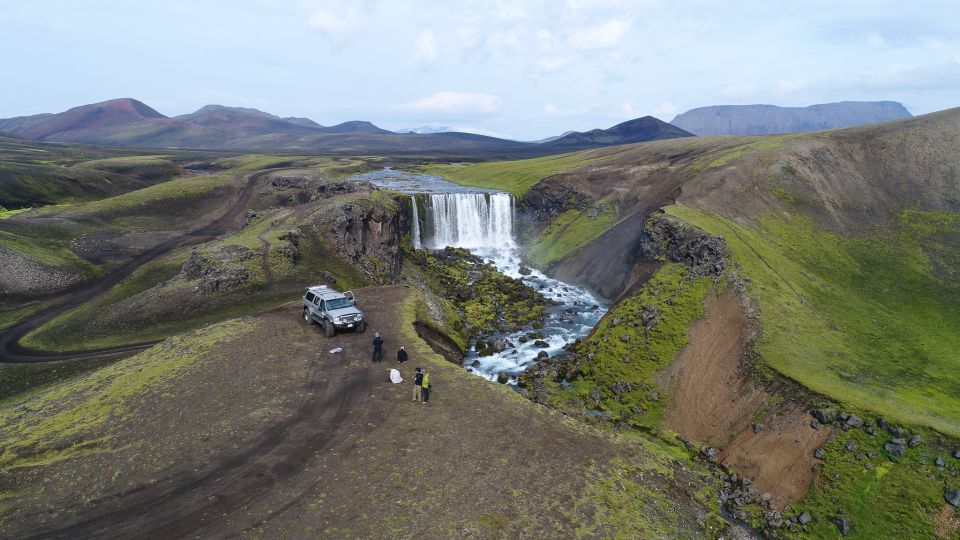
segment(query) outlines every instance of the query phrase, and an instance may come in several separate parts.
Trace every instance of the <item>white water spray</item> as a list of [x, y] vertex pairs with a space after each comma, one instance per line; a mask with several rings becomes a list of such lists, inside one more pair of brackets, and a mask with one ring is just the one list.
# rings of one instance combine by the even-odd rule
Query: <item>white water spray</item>
[[412, 244], [414, 249], [421, 249], [422, 246], [421, 241], [421, 235], [419, 221], [418, 210], [417, 205], [418, 207], [416, 196], [411, 196], [412, 210]]
[[437, 193], [429, 195], [425, 214], [425, 221], [428, 233], [422, 238], [415, 210], [413, 235], [420, 238], [419, 242], [422, 246], [434, 249], [439, 249], [448, 246], [470, 249], [512, 249], [516, 247], [513, 237], [513, 197], [508, 193]]

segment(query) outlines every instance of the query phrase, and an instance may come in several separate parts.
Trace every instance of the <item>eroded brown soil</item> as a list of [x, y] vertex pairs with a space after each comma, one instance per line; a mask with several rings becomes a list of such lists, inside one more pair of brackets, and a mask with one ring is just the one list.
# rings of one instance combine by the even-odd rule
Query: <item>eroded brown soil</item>
[[[758, 491], [772, 493], [771, 505], [780, 509], [802, 499], [815, 477], [813, 451], [824, 442], [831, 432], [826, 428], [816, 430], [810, 427], [810, 416], [802, 406], [788, 406], [784, 412], [768, 411], [762, 407], [770, 403], [771, 395], [748, 378], [740, 367], [747, 343], [748, 320], [737, 295], [727, 293], [720, 296], [709, 296], [706, 302], [704, 318], [691, 325], [689, 332], [690, 341], [674, 361], [661, 375], [661, 382], [672, 389], [672, 399], [663, 416], [667, 426], [687, 439], [723, 449], [718, 459], [723, 465], [751, 479]], [[756, 432], [752, 424], [759, 424], [763, 427]]]

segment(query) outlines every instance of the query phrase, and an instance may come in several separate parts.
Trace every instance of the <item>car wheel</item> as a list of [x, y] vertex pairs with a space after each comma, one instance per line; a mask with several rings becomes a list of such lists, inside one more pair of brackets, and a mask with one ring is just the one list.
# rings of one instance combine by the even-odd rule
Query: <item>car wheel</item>
[[329, 320], [324, 322], [324, 327], [326, 338], [330, 338], [334, 337], [335, 333], [335, 329], [333, 324]]
[[303, 318], [304, 322], [308, 325], [312, 324], [313, 322], [312, 318], [311, 318], [309, 309], [305, 308], [304, 307], [303, 314]]
[[356, 332], [361, 333], [365, 332], [366, 328], [366, 322], [364, 321], [360, 321], [357, 326], [356, 328]]

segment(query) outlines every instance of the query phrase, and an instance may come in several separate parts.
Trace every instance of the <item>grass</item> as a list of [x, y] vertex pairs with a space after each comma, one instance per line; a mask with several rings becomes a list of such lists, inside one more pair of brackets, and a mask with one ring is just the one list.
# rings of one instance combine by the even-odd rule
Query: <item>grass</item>
[[214, 193], [226, 190], [236, 186], [238, 182], [236, 175], [210, 175], [176, 179], [121, 195], [84, 204], [66, 210], [63, 214], [71, 216], [80, 216], [87, 219], [96, 218], [103, 219], [121, 217], [127, 217], [138, 223], [160, 216], [169, 221], [172, 212], [176, 215], [189, 214], [193, 208], [201, 205], [205, 199], [209, 200]]
[[[670, 363], [676, 355], [688, 342], [687, 329], [690, 323], [703, 316], [703, 300], [713, 286], [708, 278], [692, 279], [685, 266], [670, 263], [663, 266], [637, 293], [614, 306], [575, 351], [579, 367], [570, 375], [572, 386], [557, 395], [558, 403], [574, 404], [577, 408], [598, 409], [604, 412], [604, 419], [650, 430], [658, 429], [660, 417], [668, 399], [653, 378], [655, 374]], [[648, 329], [643, 321], [656, 318], [657, 322]]]
[[595, 215], [590, 215], [589, 210], [582, 211], [574, 209], [569, 210], [555, 219], [547, 228], [542, 231], [536, 242], [532, 244], [526, 254], [534, 264], [543, 267], [549, 267], [553, 264], [560, 261], [581, 247], [585, 245], [612, 227], [618, 220], [617, 212], [611, 207], [602, 207]]
[[47, 267], [68, 269], [73, 273], [82, 273], [92, 276], [98, 275], [102, 272], [99, 267], [88, 262], [75, 255], [71, 249], [71, 243], [75, 235], [72, 231], [63, 229], [57, 226], [21, 223], [11, 223], [4, 227], [0, 228], [0, 246], [33, 260]]
[[80, 163], [73, 167], [81, 169], [102, 171], [149, 180], [156, 180], [174, 177], [182, 173], [182, 169], [174, 162], [169, 160], [166, 156], [129, 156], [92, 160]]
[[600, 160], [594, 153], [588, 151], [522, 160], [490, 162], [474, 164], [438, 164], [425, 166], [424, 172], [441, 176], [450, 181], [458, 184], [497, 189], [510, 192], [519, 199], [538, 182], [551, 175], [571, 171], [595, 163]]
[[956, 247], [960, 234], [960, 214], [905, 211], [893, 227], [859, 238], [844, 238], [830, 232], [818, 230], [810, 219], [802, 217], [784, 218], [769, 216], [745, 226], [691, 208], [674, 205], [666, 211], [726, 239], [743, 275], [752, 282], [749, 292], [760, 303], [764, 335], [757, 348], [766, 364], [813, 390], [862, 409], [878, 412], [906, 423], [925, 425], [952, 435], [960, 435], [960, 379], [954, 376], [960, 364], [960, 309], [960, 287], [956, 278], [960, 252]]
[[41, 391], [26, 401], [24, 409], [8, 406], [0, 410], [0, 439], [5, 443], [0, 449], [0, 470], [51, 463], [97, 451], [110, 438], [109, 434], [91, 435], [112, 420], [123, 416], [129, 403], [147, 389], [157, 387], [180, 374], [222, 341], [232, 338], [250, 326], [249, 321], [233, 320], [163, 343], [140, 354], [79, 377], [72, 378]]
[[[809, 538], [840, 538], [839, 530], [829, 519], [840, 516], [850, 518], [851, 530], [850, 538], [935, 538], [932, 515], [945, 505], [943, 494], [948, 489], [955, 489], [958, 484], [955, 476], [960, 468], [960, 461], [951, 457], [947, 448], [939, 448], [934, 433], [923, 430], [924, 444], [916, 448], [907, 448], [903, 457], [898, 459], [883, 450], [883, 445], [892, 438], [883, 430], [872, 436], [861, 429], [838, 433], [836, 439], [823, 446], [826, 452], [820, 475], [805, 500], [791, 508], [791, 514], [809, 513], [814, 518], [804, 533]], [[937, 468], [934, 462], [937, 455], [945, 459], [945, 468]], [[854, 452], [846, 451], [846, 444], [855, 444]]]
[[0, 207], [0, 219], [6, 219], [14, 216], [28, 211], [32, 209], [31, 207], [27, 207], [9, 210], [1, 206]]

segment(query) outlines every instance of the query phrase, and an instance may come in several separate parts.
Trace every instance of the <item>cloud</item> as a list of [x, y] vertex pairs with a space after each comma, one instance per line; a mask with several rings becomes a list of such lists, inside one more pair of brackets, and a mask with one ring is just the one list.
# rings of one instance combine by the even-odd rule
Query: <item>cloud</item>
[[443, 91], [410, 103], [405, 104], [404, 108], [411, 111], [444, 114], [492, 114], [498, 112], [501, 106], [501, 98], [495, 95], [478, 93], [466, 93]]
[[569, 42], [572, 47], [581, 50], [588, 50], [610, 48], [616, 46], [621, 40], [629, 29], [631, 22], [627, 19], [612, 19], [602, 24], [589, 27], [574, 29], [569, 35]]
[[653, 115], [661, 119], [668, 121], [674, 117], [678, 111], [677, 106], [670, 101], [663, 101], [658, 108], [654, 111]]
[[559, 110], [558, 109], [554, 104], [549, 103], [544, 105], [544, 112], [551, 114], [555, 113]]
[[355, 12], [349, 11], [340, 14], [336, 14], [326, 10], [319, 9], [312, 12], [308, 19], [308, 25], [313, 28], [325, 34], [332, 40], [336, 42], [342, 42], [346, 41], [356, 33], [360, 28], [362, 22]]
[[459, 126], [451, 128], [452, 131], [480, 135], [505, 139], [514, 139], [508, 135], [507, 135], [477, 127], [469, 126]]
[[635, 110], [633, 106], [630, 102], [626, 102], [621, 106], [621, 110], [627, 115], [633, 117], [637, 115], [637, 111]]
[[409, 61], [410, 64], [421, 66], [430, 64], [436, 61], [439, 55], [439, 51], [436, 44], [435, 36], [431, 30], [425, 30], [419, 34], [414, 43], [414, 52]]

